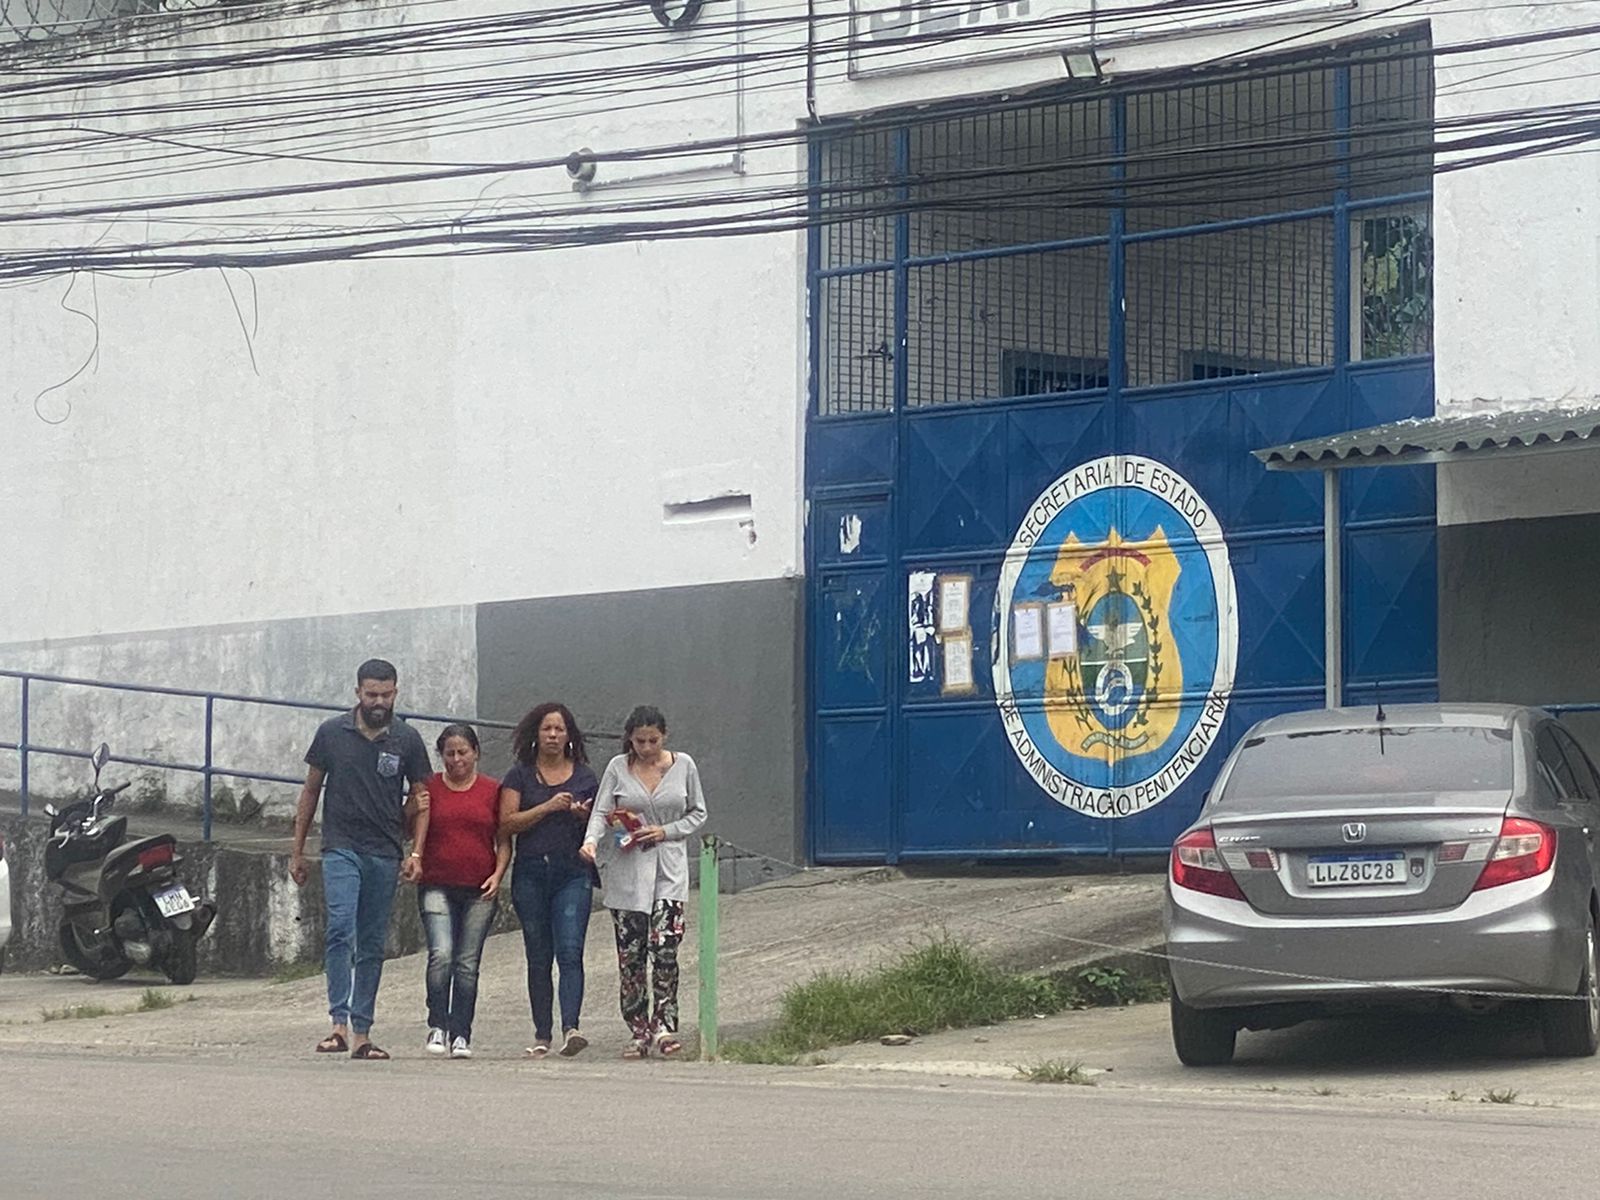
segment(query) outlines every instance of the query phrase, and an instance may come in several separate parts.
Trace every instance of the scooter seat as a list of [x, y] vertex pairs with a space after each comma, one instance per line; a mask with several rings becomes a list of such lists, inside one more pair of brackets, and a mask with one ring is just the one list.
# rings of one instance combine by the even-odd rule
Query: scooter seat
[[101, 822], [86, 834], [75, 834], [64, 843], [53, 838], [46, 844], [45, 863], [47, 877], [56, 878], [69, 866], [85, 862], [97, 861], [108, 856], [126, 838], [127, 820], [124, 816], [113, 816]]

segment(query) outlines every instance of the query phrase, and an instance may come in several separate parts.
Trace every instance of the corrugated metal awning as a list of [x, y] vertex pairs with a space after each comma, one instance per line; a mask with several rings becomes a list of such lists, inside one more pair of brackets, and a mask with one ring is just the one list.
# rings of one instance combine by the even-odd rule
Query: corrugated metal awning
[[1522, 455], [1600, 446], [1600, 405], [1503, 410], [1481, 410], [1465, 414], [1415, 418], [1319, 438], [1303, 440], [1251, 452], [1270, 470], [1337, 470], [1349, 468], [1453, 462], [1477, 457]]

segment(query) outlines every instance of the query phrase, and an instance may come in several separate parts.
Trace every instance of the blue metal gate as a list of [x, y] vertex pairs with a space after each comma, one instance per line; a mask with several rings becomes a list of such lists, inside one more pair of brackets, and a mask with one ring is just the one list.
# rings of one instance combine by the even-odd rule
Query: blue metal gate
[[[1193, 815], [1226, 751], [1249, 724], [1277, 711], [1321, 704], [1323, 591], [1320, 488], [1315, 476], [1266, 472], [1248, 453], [1261, 446], [1432, 411], [1430, 65], [1425, 42], [1398, 39], [1303, 62], [1268, 64], [1158, 90], [1104, 88], [824, 126], [809, 149], [814, 198], [810, 256], [811, 403], [807, 444], [811, 853], [818, 862], [1162, 852]], [[1433, 478], [1428, 470], [1357, 473], [1343, 494], [1347, 697], [1432, 698], [1436, 672]]]

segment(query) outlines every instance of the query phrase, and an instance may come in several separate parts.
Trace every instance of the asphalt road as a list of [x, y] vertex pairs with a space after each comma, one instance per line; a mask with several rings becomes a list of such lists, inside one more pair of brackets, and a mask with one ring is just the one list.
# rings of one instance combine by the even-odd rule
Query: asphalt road
[[1281, 1097], [1246, 1099], [987, 1081], [706, 1066], [681, 1062], [567, 1064], [559, 1073], [512, 1061], [362, 1063], [306, 1057], [270, 1060], [114, 1053], [59, 1047], [9, 1048], [0, 1077], [0, 1194], [8, 1200], [86, 1196], [158, 1196], [166, 1200], [458, 1197], [785, 1198], [1040, 1196], [1186, 1197], [1354, 1198], [1592, 1194], [1600, 1153], [1594, 1113], [1484, 1105], [1415, 1106]]

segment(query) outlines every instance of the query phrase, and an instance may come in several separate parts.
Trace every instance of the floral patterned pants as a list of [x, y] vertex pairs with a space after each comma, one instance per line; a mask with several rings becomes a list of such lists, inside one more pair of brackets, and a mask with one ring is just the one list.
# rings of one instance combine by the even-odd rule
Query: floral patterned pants
[[[678, 948], [684, 937], [684, 901], [656, 901], [651, 912], [612, 910], [619, 963], [621, 1013], [636, 1042], [647, 1044], [658, 1033], [676, 1034], [678, 1027]], [[654, 1004], [653, 1018], [651, 1011], [652, 993]]]

